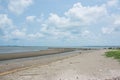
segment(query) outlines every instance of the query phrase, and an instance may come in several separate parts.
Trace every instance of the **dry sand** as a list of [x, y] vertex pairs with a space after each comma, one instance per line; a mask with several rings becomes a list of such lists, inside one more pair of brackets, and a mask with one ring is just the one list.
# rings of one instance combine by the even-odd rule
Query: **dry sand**
[[56, 62], [41, 66], [36, 66], [38, 67], [31, 68], [17, 72], [10, 74], [2, 76], [0, 76], [0, 80], [120, 80], [120, 63], [117, 61], [111, 58], [107, 58], [104, 56], [103, 55], [106, 50], [98, 50], [96, 51], [90, 52], [88, 53], [80, 54], [76, 56], [69, 58], [57, 61]]

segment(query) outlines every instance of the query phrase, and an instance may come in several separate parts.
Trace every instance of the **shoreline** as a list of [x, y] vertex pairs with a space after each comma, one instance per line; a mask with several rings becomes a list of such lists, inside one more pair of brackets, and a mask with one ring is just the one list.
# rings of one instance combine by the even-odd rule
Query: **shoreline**
[[[102, 55], [109, 50], [105, 50], [101, 49], [102, 50], [98, 50], [85, 52], [85, 54], [82, 53], [75, 56], [59, 60], [52, 63], [50, 63], [46, 65], [41, 66], [41, 65], [29, 68], [29, 69], [22, 70], [14, 73], [2, 76], [1, 77], [0, 79], [5, 80], [37, 80], [119, 80], [120, 78], [120, 63], [113, 59], [109, 58], [107, 58], [104, 56]], [[74, 52], [73, 52], [71, 53], [76, 53]]]
[[71, 51], [67, 52], [69, 51], [61, 53], [57, 53], [46, 55], [39, 56], [33, 57], [21, 58], [8, 60], [0, 61], [0, 75], [7, 74], [7, 71], [9, 73], [16, 72], [17, 69], [19, 72], [19, 68], [20, 70], [26, 68], [24, 69], [31, 67], [31, 66], [44, 65], [52, 62], [56, 62], [56, 61], [64, 59], [75, 56], [79, 54], [86, 53], [91, 51], [91, 52], [95, 50], [77, 50], [75, 51]]
[[50, 49], [37, 51], [25, 52], [9, 53], [4, 53], [6, 54], [2, 53], [0, 55], [0, 61], [7, 60], [16, 59], [23, 58], [34, 57], [38, 56], [49, 55], [61, 53], [66, 52], [74, 51], [76, 49], [74, 48], [52, 48]]

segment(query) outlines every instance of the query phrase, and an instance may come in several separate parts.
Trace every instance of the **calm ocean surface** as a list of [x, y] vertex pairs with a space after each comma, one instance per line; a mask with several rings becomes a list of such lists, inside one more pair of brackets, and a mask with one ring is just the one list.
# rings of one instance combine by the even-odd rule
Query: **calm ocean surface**
[[33, 46], [22, 46], [24, 47], [20, 46], [14, 46], [16, 47], [8, 46], [3, 46], [1, 47], [0, 45], [0, 54], [3, 53], [10, 53], [23, 52], [27, 52], [34, 51], [47, 50], [48, 48], [49, 47], [45, 47]]

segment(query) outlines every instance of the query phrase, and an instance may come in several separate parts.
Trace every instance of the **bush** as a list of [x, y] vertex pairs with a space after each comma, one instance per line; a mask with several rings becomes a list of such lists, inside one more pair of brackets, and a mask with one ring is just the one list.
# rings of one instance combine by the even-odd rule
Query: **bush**
[[112, 57], [116, 59], [120, 59], [120, 50], [115, 50], [117, 51], [109, 51], [104, 54], [108, 57]]

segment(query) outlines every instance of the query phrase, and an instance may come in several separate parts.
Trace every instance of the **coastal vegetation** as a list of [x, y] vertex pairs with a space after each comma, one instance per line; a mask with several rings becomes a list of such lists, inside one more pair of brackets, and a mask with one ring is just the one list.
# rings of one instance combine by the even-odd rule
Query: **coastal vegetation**
[[111, 50], [113, 51], [109, 51], [105, 53], [105, 56], [109, 57], [113, 57], [114, 59], [118, 59], [120, 62], [120, 50]]

